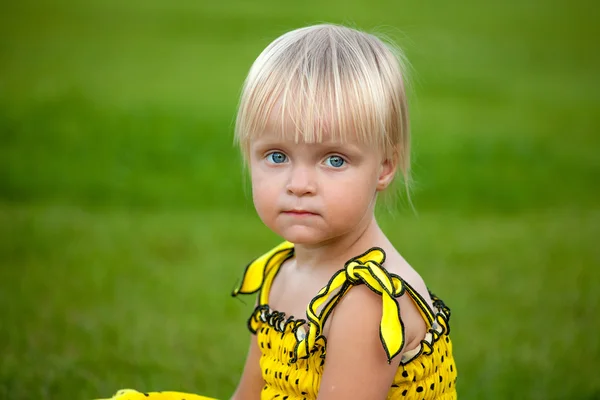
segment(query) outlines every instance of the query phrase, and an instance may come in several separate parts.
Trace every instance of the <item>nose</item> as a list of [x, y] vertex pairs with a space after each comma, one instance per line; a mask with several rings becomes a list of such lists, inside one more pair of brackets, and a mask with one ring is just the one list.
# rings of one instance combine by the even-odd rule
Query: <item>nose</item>
[[295, 165], [291, 170], [290, 176], [286, 186], [287, 193], [297, 196], [301, 196], [312, 195], [316, 193], [315, 171], [307, 166]]

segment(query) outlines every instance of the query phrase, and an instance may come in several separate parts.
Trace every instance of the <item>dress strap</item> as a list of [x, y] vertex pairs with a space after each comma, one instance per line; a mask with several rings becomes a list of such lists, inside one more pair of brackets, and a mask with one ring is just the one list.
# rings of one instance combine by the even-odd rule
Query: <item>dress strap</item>
[[[323, 328], [328, 317], [334, 308], [351, 287], [360, 284], [364, 284], [375, 293], [382, 296], [383, 306], [383, 312], [380, 324], [380, 338], [389, 362], [401, 351], [404, 345], [404, 326], [401, 319], [399, 306], [395, 298], [399, 297], [404, 293], [405, 287], [404, 283], [400, 277], [390, 273], [382, 267], [385, 257], [384, 251], [380, 248], [373, 248], [365, 253], [348, 261], [343, 269], [337, 272], [311, 302], [307, 309], [307, 315], [309, 322], [309, 329], [307, 335], [298, 342], [296, 349], [297, 358], [306, 358], [318, 342], [325, 343]], [[321, 307], [320, 313], [316, 311]]]
[[416, 305], [419, 311], [427, 324], [428, 329], [432, 327], [435, 318], [435, 314], [423, 297], [411, 286], [407, 282], [403, 281], [407, 292], [413, 301]]
[[293, 256], [294, 247], [292, 243], [288, 242], [284, 242], [279, 245], [255, 260], [248, 265], [245, 270], [242, 281], [239, 286], [234, 289], [232, 296], [236, 296], [239, 294], [253, 294], [260, 290], [258, 301], [259, 305], [267, 305], [270, 291], [272, 283], [281, 265], [289, 258]]

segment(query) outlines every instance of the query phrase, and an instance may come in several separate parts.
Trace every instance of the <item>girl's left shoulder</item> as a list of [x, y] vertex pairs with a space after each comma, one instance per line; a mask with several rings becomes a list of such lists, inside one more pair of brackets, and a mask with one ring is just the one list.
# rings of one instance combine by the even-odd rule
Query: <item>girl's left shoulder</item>
[[359, 336], [362, 342], [370, 341], [376, 344], [379, 349], [384, 351], [388, 362], [406, 350], [417, 346], [425, 335], [428, 327], [424, 319], [429, 317], [422, 312], [421, 307], [428, 309], [431, 302], [428, 292], [419, 302], [415, 301], [415, 291], [402, 275], [407, 274], [412, 283], [425, 287], [423, 280], [394, 249], [386, 249], [375, 247], [362, 254], [349, 260], [345, 265], [344, 270], [338, 272], [331, 280], [328, 286], [320, 294], [329, 297], [327, 306], [323, 309], [332, 308], [331, 317], [324, 333], [328, 339], [336, 336], [342, 342], [347, 342], [347, 347], [352, 347], [353, 336]]
[[[391, 358], [417, 346], [425, 335], [427, 330], [427, 325], [418, 307], [406, 291], [398, 297], [386, 298], [365, 284], [353, 287], [337, 305], [332, 317], [330, 330], [334, 329], [360, 336], [362, 341], [367, 337], [374, 338], [375, 346], [388, 353], [386, 357]], [[392, 345], [384, 342], [387, 333], [390, 337], [398, 332], [402, 342], [397, 345], [392, 349]], [[396, 306], [387, 303], [390, 302], [395, 302]]]

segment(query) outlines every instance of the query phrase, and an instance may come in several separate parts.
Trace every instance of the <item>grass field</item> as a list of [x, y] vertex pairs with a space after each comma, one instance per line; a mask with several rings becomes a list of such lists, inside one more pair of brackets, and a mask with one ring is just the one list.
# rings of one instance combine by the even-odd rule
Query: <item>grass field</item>
[[299, 2], [257, 1], [77, 1], [24, 1], [3, 5], [0, 15], [0, 399], [88, 399], [111, 394], [118, 388], [185, 390], [227, 399], [239, 377], [249, 337], [244, 325], [254, 300], [228, 297], [247, 262], [278, 242], [254, 214], [236, 149], [232, 145], [232, 126], [240, 86], [251, 63], [268, 42], [286, 30], [321, 21], [340, 22], [389, 34], [403, 46], [413, 66], [411, 103], [414, 140], [414, 212], [401, 199], [393, 213], [380, 212], [381, 223], [401, 251], [452, 309], [452, 332], [459, 371], [460, 399], [600, 399], [600, 327], [600, 188], [600, 95], [597, 8], [591, 1], [422, 2], [362, 1]]

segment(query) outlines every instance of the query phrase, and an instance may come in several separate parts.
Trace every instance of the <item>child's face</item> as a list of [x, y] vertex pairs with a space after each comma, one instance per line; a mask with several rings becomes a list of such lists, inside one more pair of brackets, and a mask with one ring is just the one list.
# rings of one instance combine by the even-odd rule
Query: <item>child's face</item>
[[353, 231], [373, 217], [376, 193], [389, 185], [396, 169], [393, 164], [384, 160], [380, 151], [354, 140], [342, 143], [329, 140], [319, 143], [295, 143], [293, 138], [287, 139], [275, 134], [265, 133], [250, 143], [250, 165], [254, 205], [262, 221], [272, 230], [286, 240], [296, 244], [316, 244], [343, 236]]

